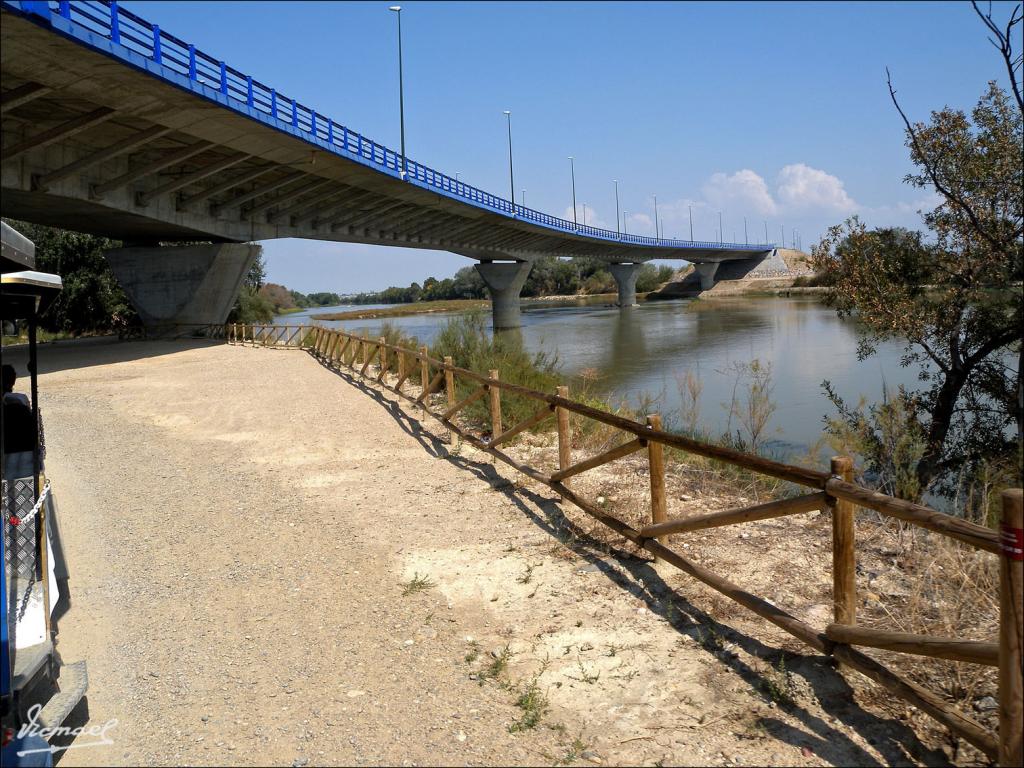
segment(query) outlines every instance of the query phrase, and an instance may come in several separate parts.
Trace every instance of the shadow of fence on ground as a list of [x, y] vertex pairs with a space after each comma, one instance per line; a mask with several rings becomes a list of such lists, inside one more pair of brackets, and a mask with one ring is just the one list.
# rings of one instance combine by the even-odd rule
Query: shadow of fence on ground
[[[721, 645], [724, 639], [751, 655], [774, 665], [782, 660], [787, 670], [807, 680], [824, 712], [861, 736], [881, 754], [887, 766], [921, 762], [932, 767], [953, 765], [941, 750], [928, 748], [910, 727], [896, 719], [877, 716], [855, 705], [855, 691], [836, 669], [832, 657], [794, 652], [772, 647], [710, 616], [668, 585], [650, 560], [596, 539], [563, 514], [558, 498], [541, 495], [504, 478], [491, 462], [475, 461], [450, 449], [444, 438], [430, 430], [394, 399], [353, 372], [329, 365], [327, 361], [314, 357], [322, 367], [373, 399], [433, 458], [444, 460], [473, 475], [504, 495], [526, 518], [588, 562], [618, 588], [643, 601], [651, 612], [663, 618], [679, 635], [687, 637], [741, 678], [755, 695], [767, 703], [774, 702], [767, 677]], [[770, 736], [797, 749], [808, 748], [818, 757], [833, 764], [843, 764], [852, 756], [857, 765], [877, 766], [882, 764], [870, 753], [839, 730], [794, 701], [775, 702], [778, 708], [804, 725], [803, 731], [775, 718], [760, 718], [758, 722]], [[611, 566], [611, 557], [623, 570]]]

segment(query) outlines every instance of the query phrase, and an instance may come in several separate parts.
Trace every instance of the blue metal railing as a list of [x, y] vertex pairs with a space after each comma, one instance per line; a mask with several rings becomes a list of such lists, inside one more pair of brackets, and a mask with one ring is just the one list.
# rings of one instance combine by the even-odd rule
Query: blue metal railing
[[[47, 1], [3, 0], [4, 4], [42, 15], [55, 14], [87, 31], [100, 36], [170, 70], [291, 127], [336, 152], [353, 155], [401, 176], [401, 157], [399, 153], [340, 124], [282, 94], [172, 35], [124, 8], [115, 0]], [[406, 157], [406, 180], [515, 218], [565, 232], [615, 242], [642, 246], [763, 251], [774, 247], [774, 243], [748, 245], [731, 243], [668, 239], [629, 234], [583, 225], [528, 208], [474, 187]]]

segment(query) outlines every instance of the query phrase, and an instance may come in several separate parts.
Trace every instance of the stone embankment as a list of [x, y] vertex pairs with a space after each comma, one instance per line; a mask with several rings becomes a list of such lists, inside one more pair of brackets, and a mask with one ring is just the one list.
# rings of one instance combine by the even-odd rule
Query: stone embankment
[[814, 275], [809, 265], [809, 254], [793, 249], [778, 249], [775, 255], [761, 263], [753, 271], [743, 272], [743, 265], [726, 262], [719, 267], [715, 277], [716, 283], [710, 290], [702, 291], [692, 266], [682, 269], [661, 289], [649, 295], [648, 300], [675, 298], [700, 295], [725, 295], [749, 293], [802, 292], [818, 292], [813, 288], [794, 288], [793, 283], [797, 278]]

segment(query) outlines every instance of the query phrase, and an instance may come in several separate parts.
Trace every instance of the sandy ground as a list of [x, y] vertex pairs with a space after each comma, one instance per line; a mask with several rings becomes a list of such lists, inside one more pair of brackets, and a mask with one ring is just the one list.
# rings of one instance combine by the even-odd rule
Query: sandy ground
[[[508, 764], [861, 765], [947, 762], [944, 753], [926, 748], [905, 721], [856, 704], [859, 693], [830, 664], [686, 578], [590, 538], [547, 490], [522, 485], [513, 471], [468, 448], [450, 452], [442, 428], [425, 431], [391, 395], [355, 385], [302, 352], [176, 342], [95, 343], [47, 345], [39, 385], [48, 446], [47, 470], [56, 492], [72, 575], [73, 605], [60, 624], [59, 648], [65, 659], [89, 661], [91, 722], [117, 721], [110, 745], [69, 751], [61, 765], [140, 764]], [[715, 541], [694, 538], [694, 552], [770, 586], [795, 567], [807, 572], [808, 615], [820, 626], [831, 610], [820, 583], [829, 563], [813, 516], [770, 563], [761, 557], [778, 521], [767, 521]], [[647, 477], [637, 470], [620, 493], [641, 493]], [[424, 590], [405, 589], [417, 577]]]

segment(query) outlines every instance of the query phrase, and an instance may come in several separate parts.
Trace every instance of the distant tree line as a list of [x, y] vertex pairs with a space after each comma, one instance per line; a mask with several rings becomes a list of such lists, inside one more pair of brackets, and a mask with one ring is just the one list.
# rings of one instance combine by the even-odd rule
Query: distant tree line
[[291, 309], [330, 306], [342, 303], [342, 299], [337, 293], [327, 292], [320, 292], [305, 294], [275, 283], [265, 283], [258, 289], [259, 295], [271, 303], [275, 312]]
[[[523, 297], [585, 295], [615, 292], [616, 286], [606, 262], [587, 257], [578, 257], [563, 261], [554, 257], [545, 257], [535, 261], [522, 291]], [[475, 267], [467, 266], [457, 271], [453, 277], [440, 280], [429, 276], [422, 284], [415, 282], [407, 287], [390, 287], [382, 291], [363, 293], [347, 299], [348, 303], [359, 304], [379, 303], [393, 304], [440, 300], [488, 298], [487, 288]], [[636, 287], [639, 292], [651, 291], [670, 279], [674, 271], [669, 265], [657, 267], [645, 263], [640, 269]]]

